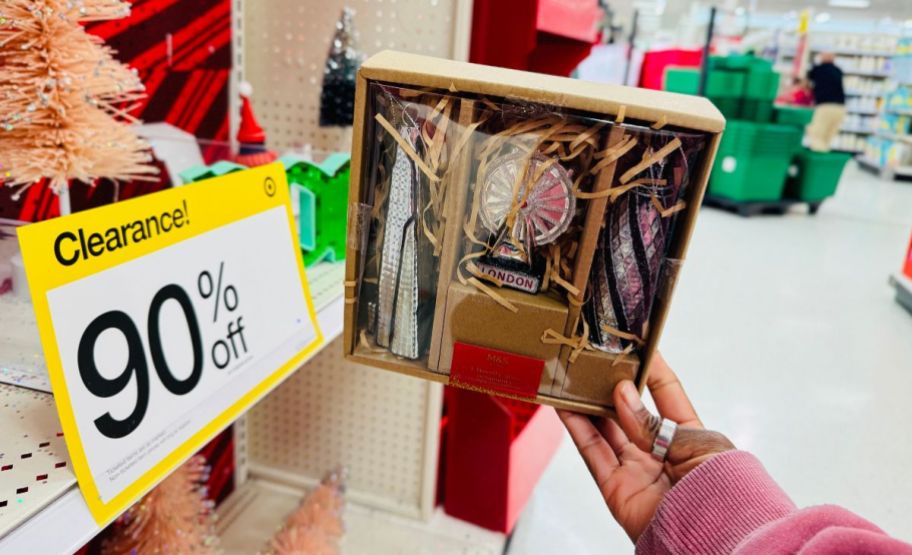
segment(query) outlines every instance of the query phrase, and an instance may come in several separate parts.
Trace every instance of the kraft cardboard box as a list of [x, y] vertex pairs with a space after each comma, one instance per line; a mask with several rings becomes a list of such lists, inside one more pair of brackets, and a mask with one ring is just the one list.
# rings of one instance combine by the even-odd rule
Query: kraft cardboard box
[[387, 51], [368, 59], [359, 71], [356, 97], [346, 267], [345, 355], [361, 363], [436, 381], [595, 414], [611, 413], [611, 390], [620, 379], [635, 379], [640, 389], [660, 337], [725, 121], [707, 99], [657, 91], [611, 86]]

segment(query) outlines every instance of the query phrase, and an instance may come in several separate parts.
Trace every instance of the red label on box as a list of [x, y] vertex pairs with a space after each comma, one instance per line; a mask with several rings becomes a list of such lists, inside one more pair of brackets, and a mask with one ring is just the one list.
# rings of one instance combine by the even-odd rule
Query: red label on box
[[543, 360], [479, 346], [456, 342], [452, 359], [450, 380], [453, 385], [470, 386], [507, 394], [525, 397], [536, 397], [544, 367]]

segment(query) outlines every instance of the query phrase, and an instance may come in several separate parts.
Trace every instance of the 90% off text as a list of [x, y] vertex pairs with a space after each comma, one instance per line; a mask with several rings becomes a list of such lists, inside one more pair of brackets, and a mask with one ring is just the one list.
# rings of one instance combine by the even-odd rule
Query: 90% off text
[[[172, 394], [182, 396], [192, 392], [201, 379], [206, 355], [220, 371], [248, 352], [242, 315], [237, 314], [240, 299], [236, 287], [230, 284], [222, 285], [225, 263], [221, 261], [216, 278], [206, 269], [197, 276], [197, 293], [202, 300], [212, 299], [213, 307], [211, 328], [219, 338], [207, 344], [205, 356], [203, 338], [193, 301], [182, 286], [173, 283], [164, 286], [155, 293], [150, 304], [146, 325], [149, 352], [156, 375], [164, 387]], [[97, 316], [83, 332], [78, 345], [77, 362], [80, 378], [89, 392], [97, 397], [108, 398], [120, 394], [135, 376], [136, 390], [136, 401], [131, 413], [120, 421], [107, 412], [94, 420], [94, 424], [101, 434], [114, 439], [128, 436], [140, 425], [147, 411], [150, 397], [150, 375], [141, 334], [134, 319], [124, 311], [112, 310]], [[173, 374], [166, 358], [162, 340], [161, 311], [168, 301], [176, 302], [185, 318], [192, 351], [192, 369], [187, 377], [180, 379]], [[125, 369], [111, 380], [99, 373], [94, 349], [99, 337], [108, 330], [120, 331], [126, 341], [128, 354]], [[221, 313], [221, 321], [227, 320], [223, 333], [219, 331], [220, 309], [224, 309]]]

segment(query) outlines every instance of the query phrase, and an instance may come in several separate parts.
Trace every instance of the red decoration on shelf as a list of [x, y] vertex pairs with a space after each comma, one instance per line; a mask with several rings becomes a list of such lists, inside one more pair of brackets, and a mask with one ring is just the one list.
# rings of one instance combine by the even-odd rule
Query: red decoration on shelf
[[910, 279], [912, 279], [912, 237], [910, 237], [910, 241], [903, 269], [903, 273]]
[[511, 531], [563, 437], [563, 428], [553, 408], [452, 388], [446, 388], [447, 414], [445, 459], [441, 467], [444, 484], [443, 501], [445, 511], [450, 515], [491, 530], [507, 533]]
[[234, 162], [245, 166], [252, 167], [267, 164], [275, 161], [278, 157], [276, 153], [266, 148], [266, 133], [259, 124], [254, 113], [251, 102], [252, 88], [248, 82], [240, 84], [241, 103], [241, 119], [237, 139], [240, 144], [238, 154], [233, 157]]
[[[229, 84], [232, 65], [232, 0], [133, 0], [129, 17], [119, 21], [100, 22], [87, 25], [88, 31], [102, 38], [118, 52], [117, 58], [137, 70], [146, 87], [147, 96], [132, 113], [147, 123], [167, 122], [202, 139], [225, 143], [229, 140]], [[210, 161], [209, 152], [204, 152], [204, 157]]]
[[689, 50], [685, 49], [669, 49], [648, 52], [644, 54], [640, 75], [639, 86], [645, 88], [663, 90], [665, 70], [668, 66], [681, 67], [700, 67], [702, 59], [702, 50], [698, 49]]
[[602, 14], [596, 0], [477, 0], [474, 2], [470, 61], [502, 67], [566, 76], [588, 55], [597, 38], [597, 24]]

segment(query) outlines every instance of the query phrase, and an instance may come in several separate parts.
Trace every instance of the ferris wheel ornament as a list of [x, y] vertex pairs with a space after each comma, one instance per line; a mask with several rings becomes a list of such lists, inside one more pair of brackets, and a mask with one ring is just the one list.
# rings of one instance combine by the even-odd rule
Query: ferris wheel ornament
[[[492, 235], [493, 242], [490, 253], [477, 264], [482, 271], [500, 280], [505, 286], [536, 294], [540, 287], [543, 268], [535, 249], [556, 241], [567, 229], [573, 217], [576, 202], [573, 193], [572, 175], [562, 166], [545, 155], [535, 154], [529, 160], [523, 153], [502, 158], [493, 164], [481, 185], [480, 214], [482, 223]], [[517, 203], [512, 223], [508, 221]]]

